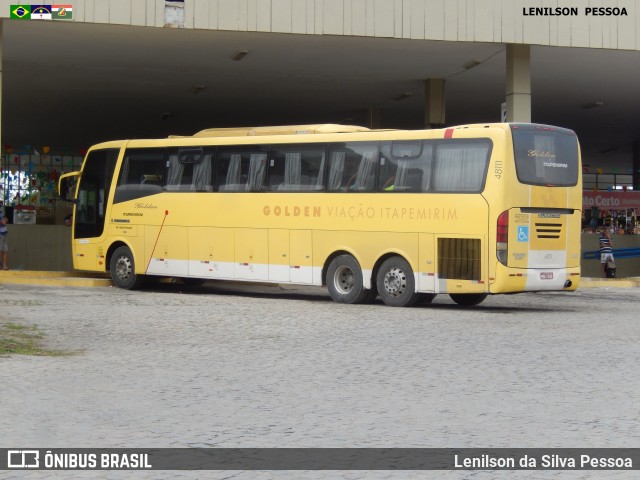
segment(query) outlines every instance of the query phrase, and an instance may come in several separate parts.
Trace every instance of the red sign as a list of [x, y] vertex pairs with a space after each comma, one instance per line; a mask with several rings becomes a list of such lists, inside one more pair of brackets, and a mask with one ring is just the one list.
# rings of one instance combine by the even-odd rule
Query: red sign
[[590, 191], [583, 191], [583, 209], [587, 209], [592, 207], [596, 207], [603, 210], [613, 210], [640, 209], [640, 192], [633, 191], [621, 192], [608, 192], [600, 191], [596, 192]]

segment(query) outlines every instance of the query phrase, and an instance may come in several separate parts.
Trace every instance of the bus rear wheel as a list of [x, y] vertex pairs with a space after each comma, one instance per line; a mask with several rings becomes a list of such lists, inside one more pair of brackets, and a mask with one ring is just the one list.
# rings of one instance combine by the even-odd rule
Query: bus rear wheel
[[359, 264], [351, 255], [339, 255], [330, 262], [327, 271], [327, 287], [330, 295], [334, 301], [338, 303], [355, 304], [372, 301], [371, 297], [375, 298], [375, 294], [370, 290], [365, 289], [363, 285], [363, 275]]
[[386, 305], [397, 307], [407, 307], [412, 306], [421, 299], [421, 295], [415, 292], [415, 278], [411, 266], [403, 257], [395, 256], [384, 261], [379, 270], [377, 276], [377, 286], [380, 297]]
[[121, 246], [116, 249], [111, 257], [110, 266], [110, 271], [113, 282], [117, 287], [129, 290], [135, 289], [142, 285], [143, 281], [143, 276], [135, 274], [135, 264], [132, 252], [127, 246]]
[[484, 301], [489, 294], [484, 293], [479, 294], [449, 294], [450, 298], [456, 303], [460, 305], [467, 306], [472, 306], [477, 305]]

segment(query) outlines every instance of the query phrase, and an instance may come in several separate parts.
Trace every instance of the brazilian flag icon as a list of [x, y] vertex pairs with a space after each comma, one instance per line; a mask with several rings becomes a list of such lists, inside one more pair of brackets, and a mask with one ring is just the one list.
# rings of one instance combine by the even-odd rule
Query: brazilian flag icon
[[29, 19], [31, 12], [31, 5], [10, 5], [10, 19]]

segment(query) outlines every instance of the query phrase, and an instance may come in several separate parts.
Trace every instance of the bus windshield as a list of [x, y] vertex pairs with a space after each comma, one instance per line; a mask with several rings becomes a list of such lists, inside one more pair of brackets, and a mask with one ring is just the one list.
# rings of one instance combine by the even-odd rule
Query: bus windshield
[[572, 131], [560, 128], [535, 125], [512, 125], [515, 160], [518, 180], [523, 184], [554, 186], [575, 186], [578, 180], [579, 168], [579, 155], [576, 135]]

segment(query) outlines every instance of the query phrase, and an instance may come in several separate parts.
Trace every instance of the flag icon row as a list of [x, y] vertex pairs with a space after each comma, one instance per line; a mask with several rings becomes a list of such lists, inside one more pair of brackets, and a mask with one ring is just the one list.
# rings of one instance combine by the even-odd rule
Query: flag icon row
[[72, 20], [73, 14], [73, 9], [72, 5], [10, 5], [10, 18], [13, 19], [49, 20]]

